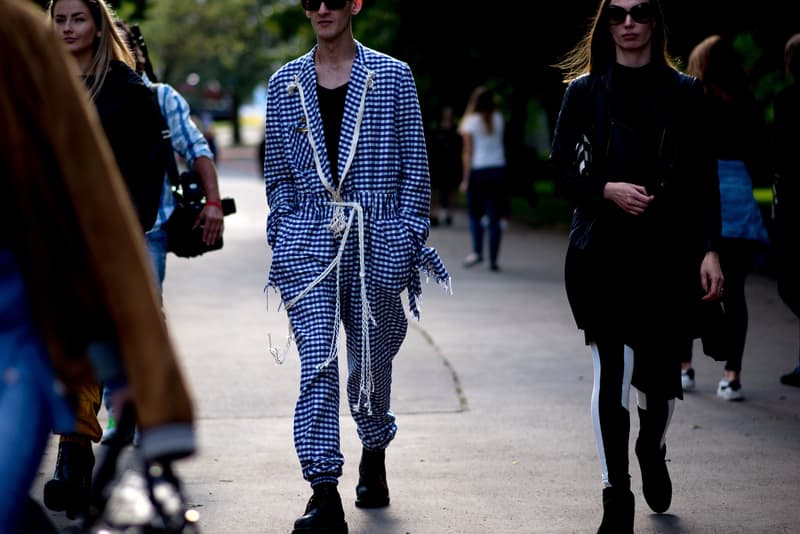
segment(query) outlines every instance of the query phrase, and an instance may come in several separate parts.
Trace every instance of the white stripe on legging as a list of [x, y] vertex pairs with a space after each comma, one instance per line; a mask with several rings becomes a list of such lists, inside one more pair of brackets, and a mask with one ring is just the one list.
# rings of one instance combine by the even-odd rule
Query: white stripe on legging
[[[602, 481], [604, 487], [610, 487], [605, 450], [602, 438], [602, 434], [599, 415], [599, 400], [601, 367], [599, 353], [596, 343], [591, 343], [590, 346], [592, 352], [594, 373], [593, 384], [593, 389], [591, 399], [591, 412], [601, 468]], [[623, 352], [624, 363], [623, 370], [623, 375], [620, 401], [623, 408], [627, 411], [629, 411], [630, 388], [633, 370], [633, 350], [625, 344]]]

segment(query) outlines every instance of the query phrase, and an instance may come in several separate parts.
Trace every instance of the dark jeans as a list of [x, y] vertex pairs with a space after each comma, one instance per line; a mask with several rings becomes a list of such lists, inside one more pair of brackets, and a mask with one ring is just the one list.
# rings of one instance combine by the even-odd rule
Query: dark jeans
[[501, 219], [508, 215], [508, 204], [505, 168], [501, 167], [473, 170], [470, 176], [467, 194], [467, 204], [473, 251], [479, 256], [483, 257], [484, 230], [481, 222], [484, 216], [488, 216], [489, 244], [489, 257], [491, 265], [496, 265], [502, 236]]

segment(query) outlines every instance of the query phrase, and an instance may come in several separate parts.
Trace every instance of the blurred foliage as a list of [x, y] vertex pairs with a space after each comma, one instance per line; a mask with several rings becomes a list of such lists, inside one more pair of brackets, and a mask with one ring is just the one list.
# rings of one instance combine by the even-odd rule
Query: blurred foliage
[[[474, 86], [487, 83], [497, 91], [508, 123], [509, 149], [514, 173], [529, 181], [547, 152], [550, 131], [555, 122], [565, 87], [554, 65], [587, 31], [599, 0], [571, 0], [567, 2], [526, 2], [473, 9], [437, 1], [422, 3], [406, 0], [364, 0], [364, 9], [354, 20], [354, 35], [362, 43], [408, 62], [414, 72], [426, 124], [432, 124], [444, 106], [451, 106], [460, 114]], [[216, 80], [238, 100], [246, 98], [283, 63], [309, 50], [314, 42], [314, 34], [298, 0], [122, 0], [110, 2], [128, 22], [140, 21], [158, 76], [177, 87], [193, 72], [202, 80]], [[733, 38], [752, 80], [753, 89], [767, 119], [771, 121], [771, 100], [787, 82], [783, 69], [783, 45], [792, 34], [800, 31], [800, 20], [794, 15], [795, 1], [772, 3], [769, 9], [756, 9], [746, 0], [665, 0], [663, 4], [668, 27], [669, 53], [682, 63], [696, 43], [714, 32]]]

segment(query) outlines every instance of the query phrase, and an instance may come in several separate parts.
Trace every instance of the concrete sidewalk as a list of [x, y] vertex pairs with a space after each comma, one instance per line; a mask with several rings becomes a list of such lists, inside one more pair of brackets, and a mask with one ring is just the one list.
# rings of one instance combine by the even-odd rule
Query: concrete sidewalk
[[[440, 251], [454, 280], [451, 296], [432, 283], [425, 287], [421, 322], [410, 321], [409, 335], [394, 365], [393, 404], [400, 429], [386, 456], [392, 504], [384, 510], [360, 511], [353, 503], [360, 446], [346, 406], [342, 411], [342, 446], [347, 462], [339, 485], [351, 534], [528, 533], [595, 533], [601, 516], [601, 482], [589, 408], [592, 377], [591, 358], [569, 312], [563, 286], [564, 232], [510, 225], [502, 247], [499, 273], [490, 272], [486, 264], [464, 270], [460, 261], [468, 251], [469, 237], [464, 213], [457, 213], [453, 227], [433, 228], [429, 243]], [[165, 289], [165, 311], [198, 407], [199, 455], [177, 465], [192, 504], [199, 510], [203, 534], [288, 533], [311, 493], [302, 478], [292, 444], [292, 419], [299, 369], [295, 348], [279, 366], [267, 352], [269, 334], [277, 345], [287, 334], [286, 313], [277, 311], [278, 300], [262, 293], [270, 260], [264, 236], [266, 206], [256, 161], [224, 158], [219, 163], [223, 195], [235, 196], [239, 212], [226, 218], [225, 249], [188, 261], [169, 256]], [[727, 403], [714, 395], [723, 368], [696, 350], [697, 390], [677, 404], [667, 440], [675, 496], [668, 514], [653, 515], [642, 498], [638, 465], [632, 456], [631, 475], [636, 500], [636, 533], [800, 533], [800, 390], [780, 385], [777, 378], [797, 363], [798, 323], [778, 298], [773, 280], [753, 275], [748, 284], [750, 324], [742, 379], [746, 402]], [[52, 474], [56, 449], [52, 440], [32, 494], [41, 499], [41, 487]], [[634, 440], [639, 422], [633, 415], [631, 436]], [[63, 525], [70, 524], [59, 513], [51, 516]]]

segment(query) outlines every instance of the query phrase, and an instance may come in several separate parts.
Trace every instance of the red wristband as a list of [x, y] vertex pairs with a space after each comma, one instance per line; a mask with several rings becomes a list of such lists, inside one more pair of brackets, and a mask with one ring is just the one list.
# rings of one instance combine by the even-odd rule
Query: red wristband
[[205, 205], [206, 204], [208, 206], [212, 206], [216, 207], [221, 210], [223, 209], [221, 201], [206, 201]]

